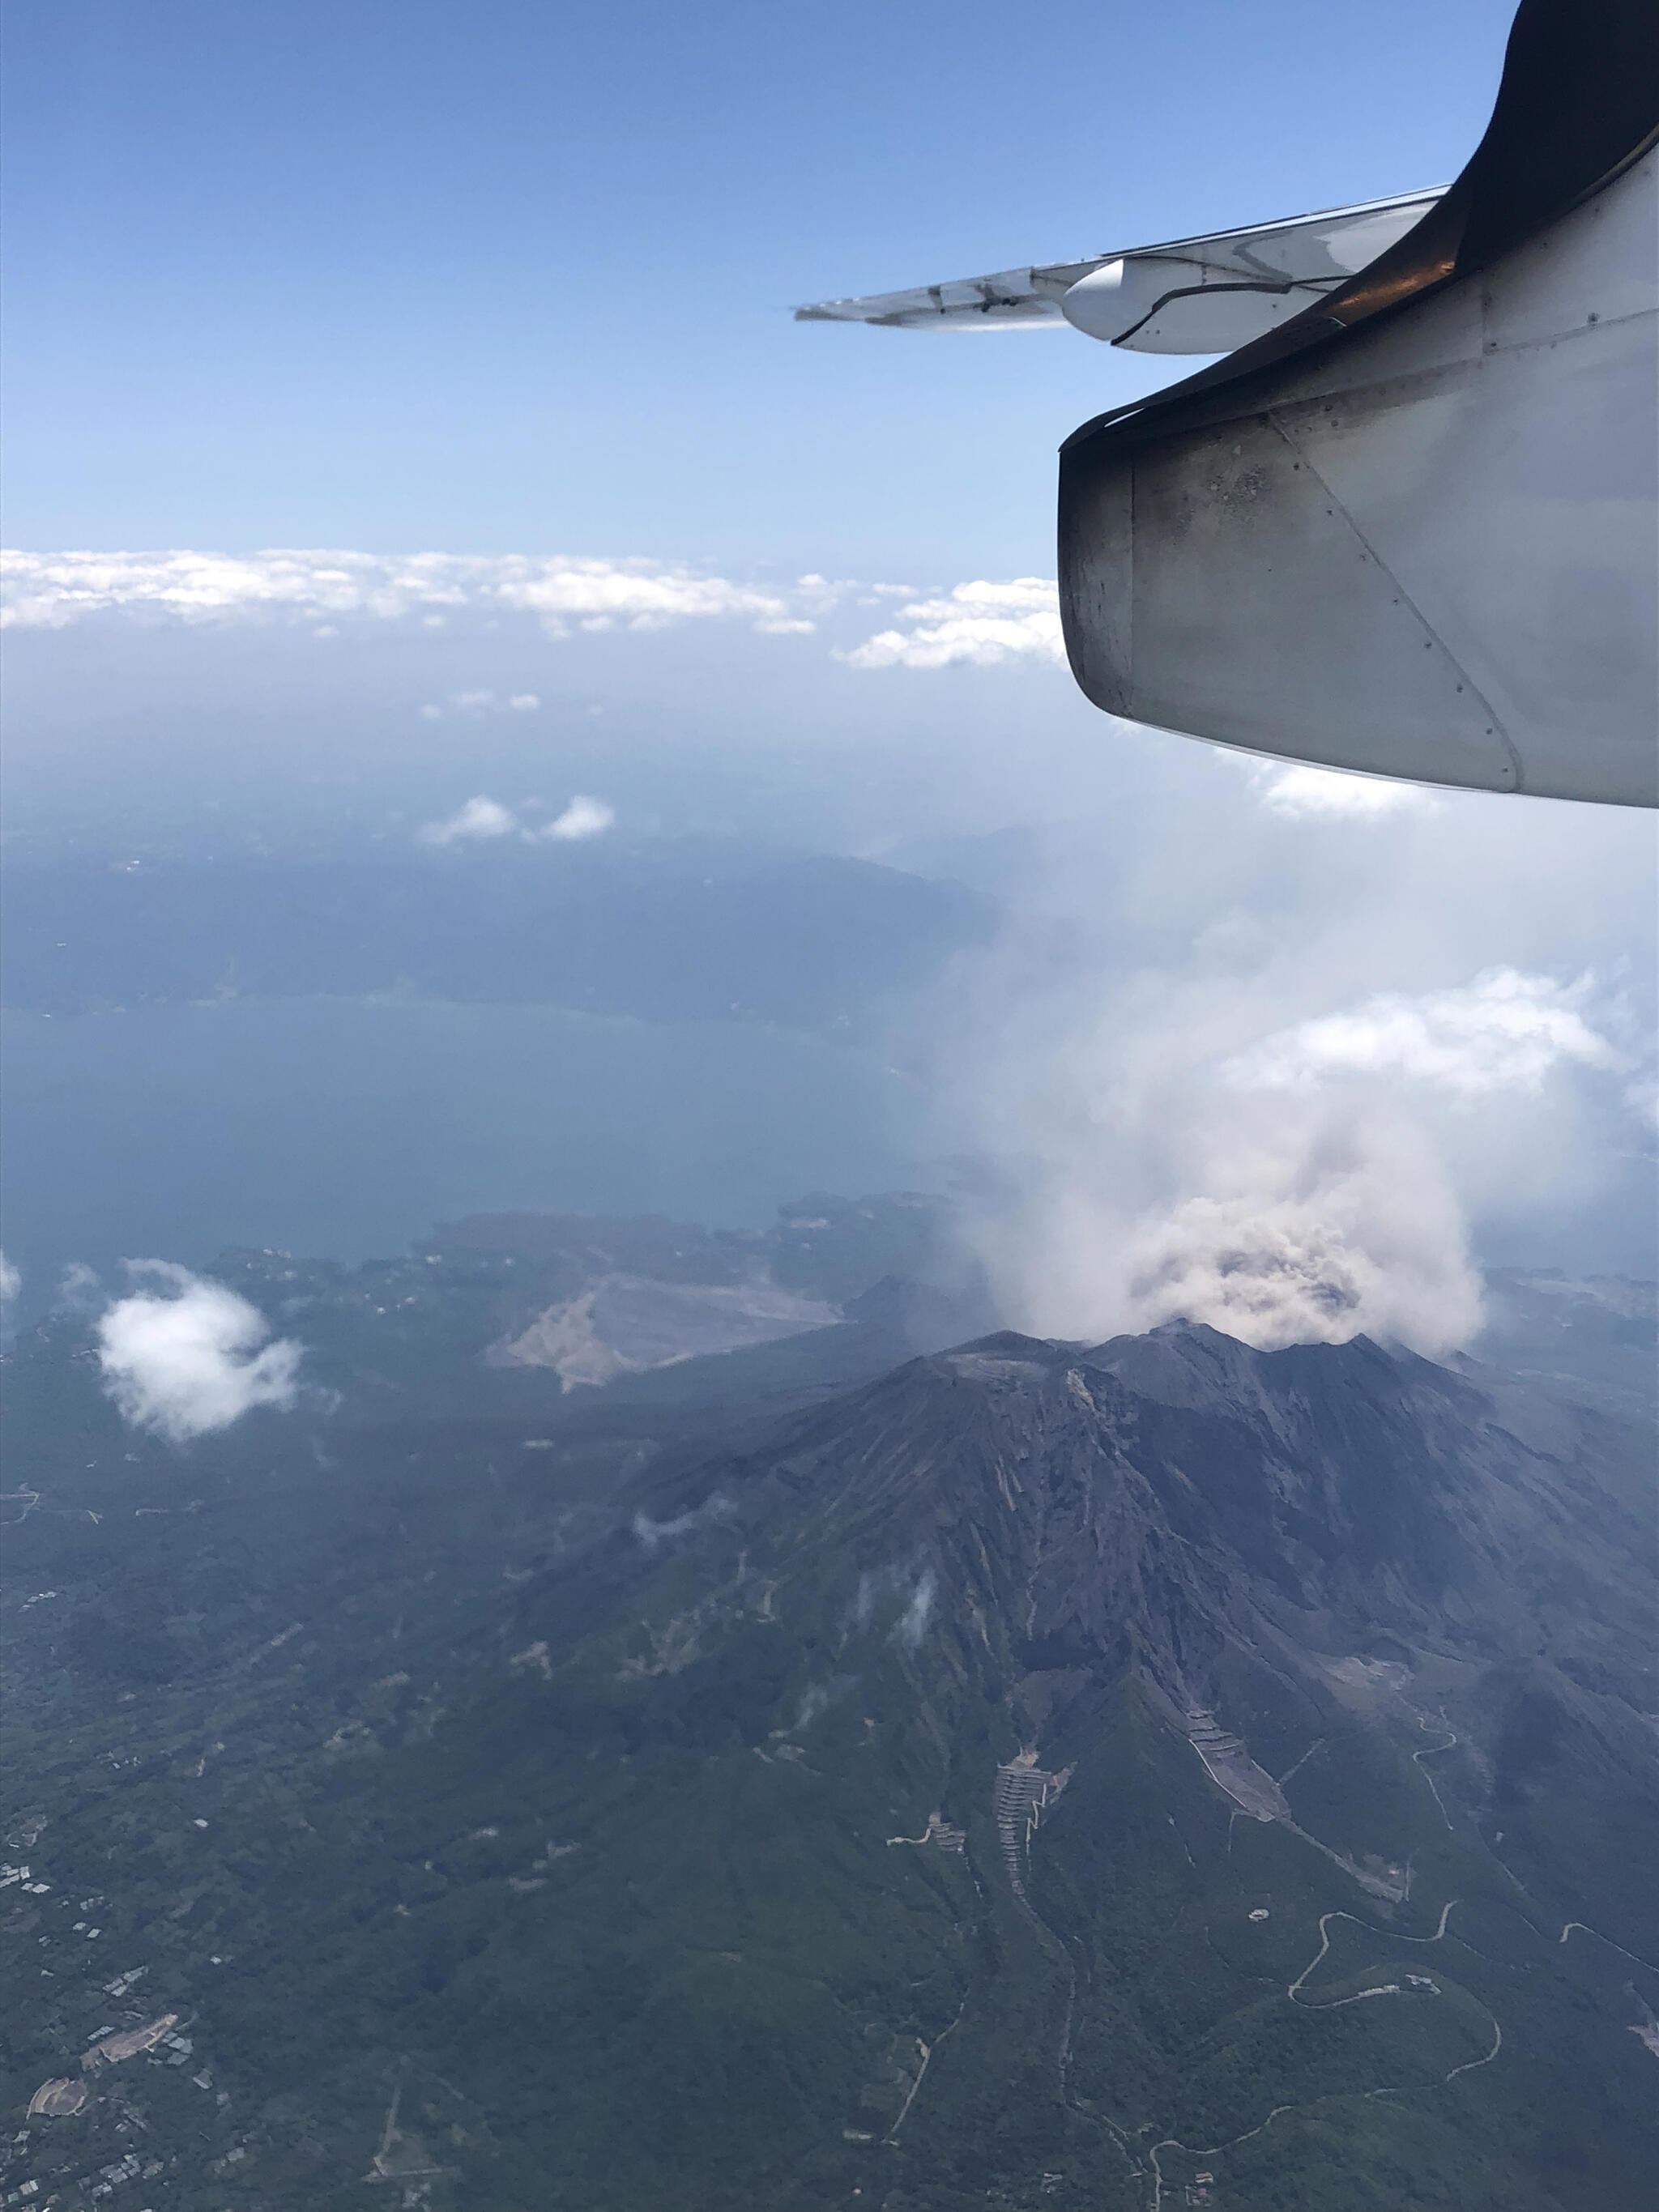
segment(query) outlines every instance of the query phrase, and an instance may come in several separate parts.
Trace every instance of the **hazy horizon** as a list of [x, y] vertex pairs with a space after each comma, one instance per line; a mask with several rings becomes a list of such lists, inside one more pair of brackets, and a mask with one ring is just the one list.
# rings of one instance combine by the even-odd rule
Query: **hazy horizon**
[[[694, 854], [828, 856], [967, 883], [996, 904], [994, 925], [863, 991], [854, 1041], [784, 989], [720, 1013], [679, 1074], [663, 1040], [629, 1115], [641, 1206], [749, 1204], [880, 1164], [967, 1163], [977, 1243], [1013, 1318], [1066, 1334], [1158, 1318], [1174, 1301], [1263, 1338], [1375, 1327], [1443, 1346], [1471, 1326], [1483, 1260], [1637, 1272], [1653, 1247], [1655, 865], [1644, 817], [1324, 775], [1115, 723], [1084, 703], [1064, 667], [1051, 573], [1054, 450], [1076, 423], [1180, 370], [1055, 330], [945, 337], [790, 322], [793, 303], [1407, 191], [1452, 176], [1485, 126], [1509, 24], [1496, 0], [1448, 18], [1403, 0], [1388, 35], [1290, 0], [1265, 29], [1207, 0], [1149, 16], [1058, 4], [1017, 24], [987, 5], [779, 25], [733, 4], [687, 24], [652, 1], [580, 22], [513, 3], [467, 28], [438, 3], [259, 19], [179, 5], [149, 35], [91, 3], [9, 17], [9, 271], [6, 853], [35, 921], [74, 935], [79, 869], [191, 871], [305, 867], [449, 868], [474, 888], [478, 933], [525, 869], [618, 871], [641, 1008], [672, 1018], [672, 927], [653, 888]], [[536, 1053], [491, 1047], [494, 1091], [469, 1131], [440, 1042], [381, 1085], [275, 1008], [236, 1087], [206, 1018], [149, 1006], [157, 994], [230, 1000], [246, 1039], [282, 990], [443, 999], [442, 964], [265, 969], [246, 945], [202, 982], [158, 921], [99, 1014], [21, 1004], [88, 1039], [34, 1050], [9, 1171], [72, 1219], [122, 1183], [176, 1192], [181, 1231], [249, 1192], [362, 1176], [362, 1218], [423, 1229], [420, 1161], [488, 1155], [497, 1203], [581, 1195], [533, 1129]], [[877, 926], [850, 880], [833, 918], [755, 902], [736, 933], [768, 957]], [[716, 1064], [769, 1175], [712, 1184], [690, 1164]], [[184, 890], [167, 929], [206, 951], [233, 921]], [[342, 945], [354, 945], [378, 893], [337, 885]], [[555, 1119], [584, 1158], [574, 1064]], [[883, 1126], [883, 1065], [905, 1086], [901, 1135]], [[849, 1043], [836, 1116], [817, 1094]], [[626, 1197], [612, 1167], [591, 1184], [608, 1209]], [[755, 1023], [779, 1031], [754, 1076]]]

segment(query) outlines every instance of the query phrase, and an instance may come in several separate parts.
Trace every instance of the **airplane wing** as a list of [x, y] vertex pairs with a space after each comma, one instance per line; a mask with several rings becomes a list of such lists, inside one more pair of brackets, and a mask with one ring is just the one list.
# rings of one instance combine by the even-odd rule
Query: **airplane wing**
[[796, 309], [796, 320], [857, 322], [882, 327], [934, 330], [983, 330], [1065, 325], [1127, 349], [1158, 354], [1226, 353], [1276, 327], [1339, 287], [1414, 228], [1441, 198], [1442, 187], [1271, 222], [881, 295], [823, 301]]

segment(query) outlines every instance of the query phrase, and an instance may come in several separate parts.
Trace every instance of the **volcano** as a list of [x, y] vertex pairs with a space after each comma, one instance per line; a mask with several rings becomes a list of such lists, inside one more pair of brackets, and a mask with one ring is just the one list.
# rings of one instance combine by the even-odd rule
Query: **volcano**
[[10, 1709], [27, 1796], [8, 1815], [4, 1938], [21, 1999], [5, 2065], [17, 2112], [66, 2078], [65, 2052], [166, 2011], [174, 2044], [83, 2075], [88, 2098], [12, 2148], [68, 2205], [143, 2118], [175, 2212], [260, 2212], [404, 2204], [438, 2212], [1159, 2212], [1198, 2203], [1251, 2212], [1647, 2212], [1659, 2163], [1654, 1472], [1650, 1428], [1461, 1357], [1448, 1367], [1364, 1340], [1264, 1352], [1184, 1323], [1093, 1346], [995, 1334], [872, 1374], [908, 1331], [871, 1318], [566, 1392], [557, 1374], [480, 1359], [407, 1389], [339, 1356], [340, 1403], [249, 1420], [185, 1453], [130, 1445], [65, 1320], [25, 1346], [16, 1391], [45, 1408], [9, 1534]]
[[[1656, 1916], [1651, 1469], [1637, 1431], [1469, 1366], [1459, 1373], [1366, 1341], [1259, 1353], [1206, 1328], [1177, 1324], [1091, 1348], [1000, 1334], [921, 1360], [786, 1423], [746, 1450], [654, 1470], [611, 1536], [525, 1591], [507, 1638], [510, 1684], [474, 1710], [470, 1787], [502, 1763], [558, 1807], [561, 1859], [537, 1925], [560, 1949], [559, 2004], [514, 1998], [529, 2106], [547, 2112], [559, 2203], [1168, 2205], [1204, 2188], [1217, 2204], [1566, 2207], [1648, 2202]], [[481, 1978], [518, 1984], [491, 1945]]]

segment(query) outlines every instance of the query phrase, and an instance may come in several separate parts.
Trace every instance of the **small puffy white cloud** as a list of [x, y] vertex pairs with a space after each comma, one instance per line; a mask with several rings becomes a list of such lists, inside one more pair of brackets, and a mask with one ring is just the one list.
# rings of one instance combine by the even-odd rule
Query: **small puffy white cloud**
[[170, 1263], [153, 1261], [128, 1263], [135, 1282], [149, 1285], [111, 1304], [98, 1324], [97, 1350], [105, 1389], [125, 1419], [177, 1443], [227, 1427], [255, 1407], [289, 1409], [297, 1401], [302, 1346], [290, 1339], [272, 1340], [269, 1325], [255, 1307], [228, 1287]]
[[1419, 814], [1433, 810], [1436, 802], [1422, 787], [1402, 781], [1355, 775], [1298, 763], [1286, 765], [1253, 760], [1249, 765], [1256, 797], [1264, 811], [1286, 820], [1375, 822], [1406, 814]]
[[[576, 794], [552, 820], [533, 828], [512, 809], [483, 793], [469, 799], [451, 817], [425, 825], [418, 833], [421, 842], [434, 846], [486, 842], [515, 836], [526, 842], [570, 842], [585, 841], [601, 835], [615, 825], [616, 811], [605, 800], [586, 794]], [[534, 811], [538, 802], [527, 802]]]
[[488, 841], [513, 834], [520, 826], [516, 817], [508, 808], [483, 793], [468, 799], [453, 815], [442, 821], [427, 824], [418, 833], [422, 842], [440, 847], [464, 842]]
[[561, 813], [538, 833], [543, 839], [561, 842], [578, 842], [598, 836], [612, 827], [616, 820], [615, 811], [605, 801], [580, 793], [573, 798]]
[[931, 670], [958, 663], [983, 665], [1031, 658], [1049, 664], [1064, 662], [1064, 649], [1055, 583], [1048, 579], [1023, 578], [1004, 582], [978, 580], [958, 584], [946, 597], [910, 601], [898, 611], [909, 628], [885, 629], [842, 657], [852, 666], [870, 669], [899, 666]]
[[453, 715], [470, 719], [536, 711], [541, 705], [539, 696], [526, 692], [501, 697], [490, 689], [477, 689], [451, 693], [442, 702], [434, 702], [422, 705], [419, 711], [422, 719], [436, 720]]
[[16, 1299], [21, 1290], [21, 1273], [0, 1250], [0, 1308], [8, 1305]]
[[1551, 1072], [1565, 1063], [1607, 1070], [1620, 1066], [1620, 1056], [1578, 1010], [1589, 988], [1504, 967], [1486, 970], [1467, 986], [1412, 995], [1382, 993], [1351, 1011], [1308, 1020], [1267, 1037], [1227, 1064], [1226, 1076], [1236, 1088], [1306, 1090], [1339, 1075], [1404, 1077], [1468, 1100], [1504, 1091], [1536, 1091]]
[[104, 1287], [97, 1273], [83, 1261], [73, 1261], [66, 1265], [62, 1273], [56, 1303], [63, 1310], [88, 1317], [96, 1312], [105, 1301]]

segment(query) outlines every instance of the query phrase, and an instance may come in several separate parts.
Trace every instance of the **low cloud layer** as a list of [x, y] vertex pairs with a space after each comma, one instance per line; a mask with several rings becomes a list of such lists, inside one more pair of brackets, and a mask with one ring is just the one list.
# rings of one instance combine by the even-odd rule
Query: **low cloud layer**
[[486, 842], [509, 837], [532, 843], [585, 842], [603, 834], [615, 825], [616, 813], [606, 801], [586, 794], [576, 794], [550, 819], [537, 820], [527, 805], [516, 811], [483, 793], [469, 799], [452, 817], [425, 825], [418, 834], [422, 842], [438, 847]]
[[728, 617], [799, 629], [805, 619], [793, 596], [649, 559], [421, 554], [390, 557], [348, 550], [276, 550], [241, 556], [185, 550], [129, 553], [7, 552], [1, 565], [0, 623], [21, 627], [60, 627], [95, 614], [120, 611], [196, 622], [284, 615], [325, 621], [356, 616], [386, 621], [441, 616], [469, 608], [527, 611], [552, 629], [660, 627], [683, 621]]
[[[736, 622], [764, 636], [810, 637], [833, 617], [857, 633], [871, 610], [896, 606], [901, 628], [888, 627], [839, 654], [854, 668], [934, 668], [1025, 660], [1052, 666], [1064, 661], [1055, 586], [1051, 579], [975, 580], [920, 592], [911, 587], [805, 574], [791, 582], [761, 584], [644, 558], [598, 559], [571, 556], [380, 556], [346, 550], [276, 550], [244, 555], [184, 550], [124, 553], [7, 552], [0, 556], [0, 626], [58, 629], [94, 617], [117, 615], [191, 624], [284, 621], [309, 623], [330, 637], [349, 621], [439, 628], [469, 613], [528, 615], [550, 637], [653, 631], [687, 623]], [[529, 712], [540, 704], [536, 696], [475, 689], [430, 702], [419, 710], [428, 720]]]
[[230, 1289], [169, 1262], [148, 1261], [128, 1263], [134, 1291], [108, 1306], [97, 1326], [97, 1351], [105, 1389], [125, 1419], [175, 1444], [228, 1427], [255, 1407], [289, 1410], [298, 1401], [302, 1346], [292, 1340], [272, 1338], [270, 1326], [255, 1307]]

